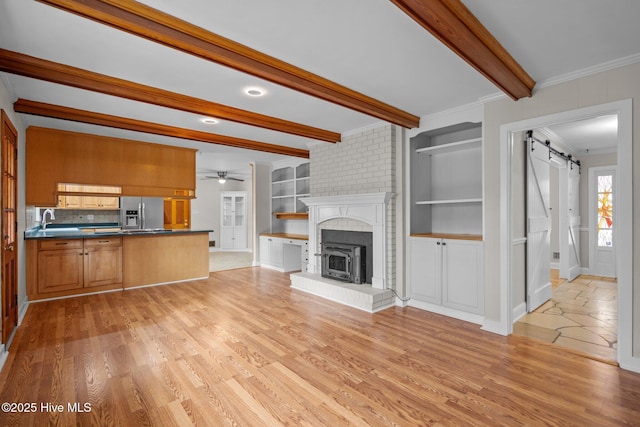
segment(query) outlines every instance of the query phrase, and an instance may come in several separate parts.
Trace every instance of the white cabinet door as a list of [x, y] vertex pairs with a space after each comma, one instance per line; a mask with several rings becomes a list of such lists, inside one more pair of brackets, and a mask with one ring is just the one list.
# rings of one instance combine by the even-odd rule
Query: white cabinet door
[[270, 264], [275, 267], [279, 268], [283, 268], [283, 244], [282, 240], [277, 238], [272, 238], [274, 239], [270, 239]]
[[220, 245], [221, 249], [244, 249], [248, 248], [247, 241], [246, 200], [247, 197], [246, 192], [237, 191], [225, 192], [221, 193], [221, 212]]
[[409, 239], [409, 278], [411, 298], [424, 302], [441, 305], [442, 301], [441, 268], [441, 255], [442, 255], [440, 243], [441, 239], [423, 238], [418, 238], [414, 237]]
[[484, 308], [484, 275], [483, 246], [482, 242], [461, 240], [443, 239], [441, 243], [442, 256], [442, 275], [443, 305], [452, 308], [476, 314], [483, 314]]
[[265, 236], [260, 236], [259, 240], [260, 244], [260, 263], [264, 266], [269, 264], [271, 259], [270, 250], [271, 249], [270, 244], [269, 238]]
[[280, 269], [283, 267], [283, 246], [282, 239], [266, 236], [260, 236], [260, 258], [262, 266]]

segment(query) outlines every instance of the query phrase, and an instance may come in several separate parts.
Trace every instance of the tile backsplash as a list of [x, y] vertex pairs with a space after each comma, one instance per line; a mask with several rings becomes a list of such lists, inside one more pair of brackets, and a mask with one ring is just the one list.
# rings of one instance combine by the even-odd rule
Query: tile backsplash
[[[86, 224], [119, 223], [120, 219], [120, 210], [95, 210], [77, 209], [54, 209], [55, 216], [55, 220], [52, 221], [52, 224]], [[40, 208], [40, 214], [41, 216], [45, 208]]]

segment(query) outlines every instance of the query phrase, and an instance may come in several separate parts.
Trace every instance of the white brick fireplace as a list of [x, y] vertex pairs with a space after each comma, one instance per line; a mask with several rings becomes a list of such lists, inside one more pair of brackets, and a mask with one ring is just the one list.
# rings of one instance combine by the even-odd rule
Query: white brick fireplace
[[[393, 292], [387, 288], [387, 258], [389, 254], [387, 246], [387, 205], [393, 195], [387, 191], [378, 193], [354, 194], [335, 196], [311, 197], [303, 200], [309, 209], [309, 260], [308, 271], [291, 275], [292, 287], [371, 312], [386, 308], [394, 304]], [[366, 224], [371, 229], [373, 236], [373, 272], [371, 284], [358, 284], [345, 283], [321, 277], [320, 244], [320, 230], [325, 223], [334, 220], [344, 220], [355, 221]]]

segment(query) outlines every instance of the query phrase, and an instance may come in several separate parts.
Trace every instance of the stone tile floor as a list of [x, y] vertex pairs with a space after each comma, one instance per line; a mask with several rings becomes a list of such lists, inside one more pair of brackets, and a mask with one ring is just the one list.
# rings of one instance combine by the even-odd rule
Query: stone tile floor
[[609, 361], [617, 361], [617, 284], [615, 279], [583, 275], [570, 282], [557, 278], [557, 270], [552, 272], [553, 294], [552, 298], [532, 313], [527, 314], [514, 324], [514, 333], [535, 338], [585, 353], [591, 356]]

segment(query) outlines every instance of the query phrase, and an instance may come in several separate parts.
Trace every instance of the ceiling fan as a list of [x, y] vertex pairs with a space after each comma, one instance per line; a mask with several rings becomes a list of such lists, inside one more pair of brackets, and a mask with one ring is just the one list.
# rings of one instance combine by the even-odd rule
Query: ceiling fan
[[244, 179], [233, 177], [226, 175], [229, 173], [226, 171], [217, 171], [217, 176], [206, 176], [202, 179], [217, 179], [220, 184], [221, 182], [221, 184], [226, 182], [226, 180], [230, 180], [242, 182], [244, 181]]

